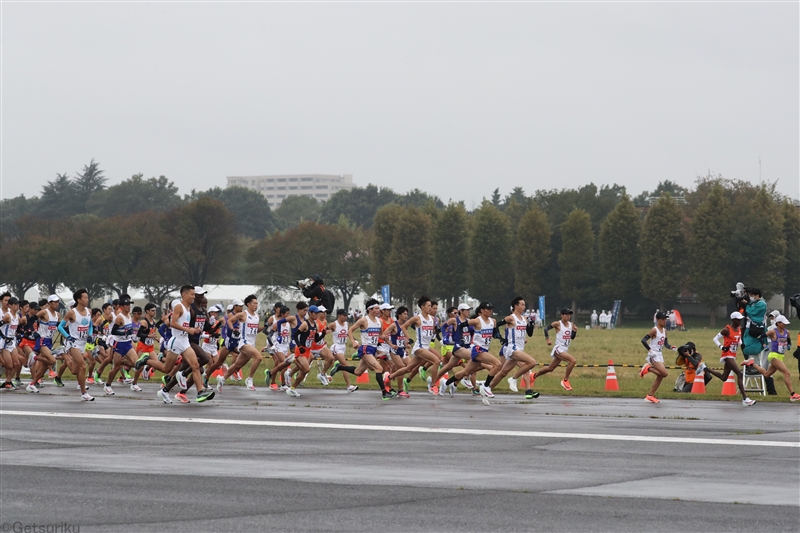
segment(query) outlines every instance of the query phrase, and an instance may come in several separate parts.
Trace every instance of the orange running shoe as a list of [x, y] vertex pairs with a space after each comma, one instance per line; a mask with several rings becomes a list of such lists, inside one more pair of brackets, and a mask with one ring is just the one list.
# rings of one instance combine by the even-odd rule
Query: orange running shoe
[[183, 403], [190, 403], [190, 401], [184, 393], [179, 392], [175, 395], [175, 399], [176, 399]]
[[560, 383], [563, 388], [567, 391], [571, 391], [573, 390], [568, 380], [565, 379], [560, 382]]
[[651, 367], [650, 363], [645, 363], [641, 369], [639, 373], [640, 378], [644, 378], [645, 376], [649, 371]]
[[647, 395], [645, 398], [645, 400], [651, 403], [655, 403], [656, 404], [660, 403], [660, 400], [655, 397], [651, 395]]
[[439, 394], [439, 390], [438, 386], [433, 386], [430, 388], [430, 392], [434, 395], [438, 395]]

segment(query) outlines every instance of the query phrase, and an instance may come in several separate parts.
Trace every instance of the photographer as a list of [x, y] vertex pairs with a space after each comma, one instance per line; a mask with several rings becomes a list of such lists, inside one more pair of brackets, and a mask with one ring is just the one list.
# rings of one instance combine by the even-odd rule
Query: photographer
[[[800, 293], [797, 293], [789, 298], [790, 305], [795, 308], [798, 317], [800, 317]], [[793, 357], [797, 359], [798, 363], [798, 372], [800, 372], [800, 333], [798, 333], [796, 348], [793, 353]]]
[[712, 377], [702, 360], [703, 356], [696, 351], [696, 345], [692, 342], [687, 342], [686, 344], [678, 348], [678, 355], [676, 359], [676, 365], [684, 366], [684, 372], [677, 378], [674, 392], [681, 392], [690, 393], [694, 383], [698, 369], [705, 369], [704, 380], [706, 385], [711, 381]]
[[334, 309], [335, 303], [335, 298], [332, 292], [326, 289], [323, 280], [319, 274], [315, 274], [310, 278], [299, 281], [298, 285], [304, 296], [310, 300], [308, 305], [323, 306], [328, 310], [327, 313]]

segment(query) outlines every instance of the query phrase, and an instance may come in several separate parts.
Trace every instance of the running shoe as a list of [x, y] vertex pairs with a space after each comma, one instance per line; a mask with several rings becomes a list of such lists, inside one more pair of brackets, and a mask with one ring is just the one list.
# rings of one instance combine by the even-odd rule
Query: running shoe
[[59, 387], [63, 387], [65, 386], [60, 377], [56, 376], [55, 378], [54, 376], [54, 381], [55, 385]]
[[82, 390], [80, 384], [76, 384], [76, 389], [78, 390]]
[[26, 386], [26, 391], [33, 393], [38, 393], [40, 392], [33, 383], [31, 383]]
[[169, 384], [170, 378], [170, 376], [165, 374], [164, 376], [163, 374], [161, 381], [162, 381], [162, 385], [165, 387]]
[[446, 381], [448, 381], [444, 378], [440, 378], [438, 385], [439, 395], [442, 396], [445, 394], [445, 389], [447, 388]]
[[279, 386], [275, 383], [271, 383], [269, 386], [270, 390], [274, 391], [278, 391], [279, 390]]
[[290, 368], [284, 372], [283, 377], [284, 382], [286, 385], [290, 385], [292, 380], [292, 373]]
[[199, 392], [198, 392], [196, 400], [198, 403], [202, 403], [206, 401], [214, 398], [215, 394], [214, 389], [206, 388]]
[[5, 390], [9, 389], [13, 390], [14, 388], [12, 383], [6, 381], [1, 384], [0, 385], [0, 389]]
[[123, 373], [125, 383], [130, 383], [132, 382], [132, 378], [130, 375], [130, 374], [127, 369], [123, 368], [122, 371], [122, 375]]
[[178, 371], [175, 375], [178, 384], [181, 389], [188, 389], [188, 386], [187, 381], [185, 377], [181, 371]]
[[98, 384], [103, 384], [102, 379], [99, 373], [95, 370], [93, 373], [93, 375], [94, 381]]
[[448, 390], [449, 393], [451, 397], [454, 397], [456, 390], [456, 384], [454, 383], [452, 383], [447, 386]]
[[481, 395], [479, 389], [475, 388], [473, 388], [471, 392], [473, 396], [477, 396]]
[[568, 380], [565, 379], [561, 381], [560, 384], [566, 391], [571, 391], [573, 390]]
[[87, 384], [92, 385], [96, 384], [95, 383], [94, 379], [91, 376], [87, 378], [86, 383]]
[[22, 387], [23, 386], [23, 382], [18, 378], [17, 378], [13, 380], [13, 384], [14, 384], [16, 389], [18, 389]]
[[35, 385], [40, 389], [45, 387], [45, 384], [41, 378], [38, 383]]
[[646, 401], [648, 402], [657, 404], [661, 401], [654, 396], [648, 394], [645, 398]]
[[88, 394], [88, 392], [84, 393], [82, 393], [81, 398], [84, 401], [94, 401], [94, 397]]
[[800, 401], [800, 394], [794, 393], [792, 393], [790, 397], [790, 401], [794, 402], [795, 401]]
[[234, 378], [237, 383], [243, 379], [242, 375], [241, 370], [238, 371], [234, 373]]
[[398, 397], [403, 398], [410, 398], [410, 396], [407, 392], [403, 391], [402, 391], [398, 393]]
[[217, 383], [216, 384], [216, 390], [221, 393], [223, 389], [224, 385], [224, 377], [219, 375], [218, 375], [216, 379]]
[[485, 397], [487, 396], [486, 392], [486, 388], [487, 389], [483, 383], [482, 382], [479, 386], [479, 392], [480, 396]]
[[277, 389], [280, 391], [287, 391], [290, 387], [286, 385], [282, 385]]
[[439, 395], [439, 390], [438, 386], [434, 386], [429, 389], [429, 392], [434, 395]]
[[151, 370], [149, 366], [147, 365], [146, 364], [142, 372], [141, 377], [146, 380], [149, 380], [151, 376]]
[[432, 390], [432, 377], [430, 376], [428, 376], [425, 378], [426, 382], [428, 391], [431, 392]]
[[466, 378], [462, 378], [461, 380], [461, 384], [466, 388], [470, 390], [471, 390], [474, 388], [470, 380]]
[[483, 404], [488, 406], [491, 405], [488, 397], [482, 397], [481, 399]]
[[141, 392], [144, 390], [137, 384], [132, 383], [130, 386], [131, 390], [135, 392]]
[[182, 403], [190, 403], [190, 401], [187, 396], [182, 392], [178, 392], [180, 393], [175, 394], [174, 398]]
[[539, 392], [531, 390], [532, 389], [527, 389], [525, 392], [525, 398], [528, 399], [532, 399], [537, 398], [540, 396]]
[[517, 379], [516, 380], [513, 376], [508, 378], [508, 382], [509, 388], [512, 392], [518, 392]]
[[409, 391], [409, 381], [407, 378], [403, 378], [403, 390], [407, 395]]
[[390, 373], [388, 372], [383, 372], [383, 380], [385, 387], [390, 388], [390, 377], [389, 379]]
[[253, 382], [252, 378], [248, 377], [245, 381], [245, 384], [248, 390], [253, 391], [255, 391], [256, 390], [254, 385]]
[[149, 354], [145, 353], [138, 358], [134, 366], [134, 370], [139, 370], [144, 367], [149, 358]]
[[746, 367], [751, 366], [755, 363], [754, 359], [750, 358], [747, 358], [749, 359], [745, 359], [742, 363], [742, 366]]
[[299, 397], [302, 395], [298, 392], [297, 392], [295, 388], [291, 387], [288, 387], [286, 391], [287, 394], [292, 397]]
[[382, 392], [382, 397], [383, 401], [390, 400], [396, 397], [398, 393], [396, 391], [392, 390], [386, 390]]
[[270, 385], [271, 377], [271, 370], [269, 369], [265, 369], [264, 373], [265, 375], [265, 383], [268, 387]]
[[324, 374], [320, 373], [318, 373], [317, 376], [317, 378], [323, 386], [327, 386], [328, 384]]
[[751, 406], [756, 404], [756, 401], [749, 398], [746, 398], [742, 400], [743, 407], [744, 406]]
[[427, 372], [424, 367], [420, 366], [418, 371], [419, 375], [422, 380], [426, 380], [428, 376], [427, 373]]
[[350, 393], [357, 391], [359, 387], [356, 385], [351, 385], [347, 387], [347, 392]]
[[642, 367], [639, 373], [640, 378], [644, 378], [645, 376], [649, 371], [651, 367], [650, 363], [645, 363]]
[[171, 404], [173, 403], [167, 392], [163, 389], [158, 389], [160, 390], [156, 393], [162, 400], [165, 404]]
[[115, 395], [115, 394], [111, 386], [107, 384], [103, 387], [104, 392], [107, 396], [111, 396]]
[[335, 361], [331, 369], [330, 370], [329, 374], [331, 377], [335, 375], [339, 370], [340, 363], [339, 361]]
[[48, 372], [48, 376], [51, 378], [55, 378], [57, 375], [57, 373], [55, 371], [51, 370]]

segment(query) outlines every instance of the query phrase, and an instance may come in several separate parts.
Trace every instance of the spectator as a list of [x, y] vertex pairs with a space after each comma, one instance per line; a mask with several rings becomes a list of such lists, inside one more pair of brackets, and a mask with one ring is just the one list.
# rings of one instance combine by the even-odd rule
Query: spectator
[[605, 329], [606, 327], [608, 316], [605, 310], [602, 310], [599, 319], [599, 321], [601, 329]]
[[670, 310], [669, 313], [669, 326], [668, 330], [676, 330], [677, 326], [676, 316], [674, 310]]
[[659, 313], [660, 313], [660, 309], [657, 308], [655, 314], [654, 312], [653, 318], [654, 328], [656, 324], [657, 326], [657, 318], [656, 318]]
[[598, 325], [598, 315], [595, 309], [593, 311], [590, 318], [591, 320], [591, 327], [595, 329]]
[[[702, 355], [696, 352], [696, 348], [694, 342], [687, 342], [685, 345], [678, 348], [678, 355], [676, 359], [676, 365], [685, 367], [683, 373], [678, 377], [674, 391], [679, 392], [690, 393], [699, 368], [700, 369], [705, 369], [705, 365], [702, 361]], [[713, 378], [709, 372], [705, 372], [704, 377], [705, 385]]]

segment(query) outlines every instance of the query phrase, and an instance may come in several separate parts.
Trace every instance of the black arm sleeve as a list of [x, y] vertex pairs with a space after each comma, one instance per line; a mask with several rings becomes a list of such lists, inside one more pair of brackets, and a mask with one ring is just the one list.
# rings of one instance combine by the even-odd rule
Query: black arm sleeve
[[148, 327], [141, 327], [140, 325], [138, 332], [137, 331], [137, 336], [140, 342], [145, 343], [147, 340], [149, 334], [150, 328]]
[[650, 348], [649, 342], [650, 338], [649, 334], [646, 334], [641, 340], [641, 342], [645, 348], [646, 348], [649, 352]]
[[549, 333], [548, 333], [550, 329], [553, 329], [551, 324], [548, 324], [543, 330], [545, 339], [549, 339]]
[[532, 337], [534, 333], [535, 325], [533, 322], [529, 321], [527, 325], [526, 330], [528, 337]]
[[577, 334], [577, 329], [573, 329], [570, 335], [572, 341], [573, 340], [576, 338]]

